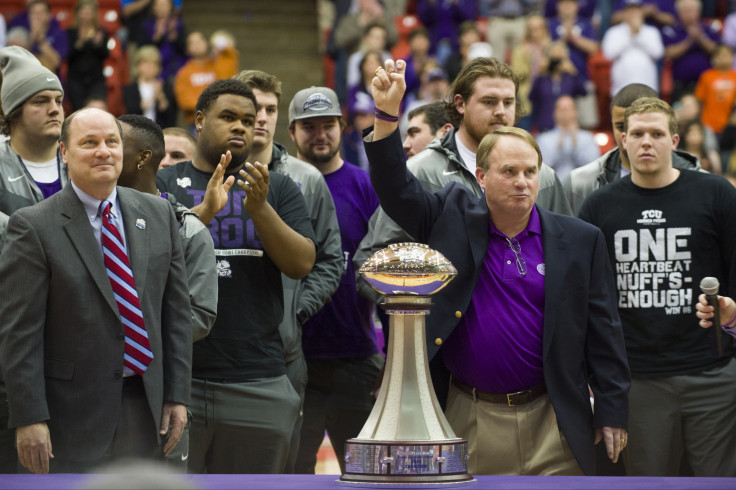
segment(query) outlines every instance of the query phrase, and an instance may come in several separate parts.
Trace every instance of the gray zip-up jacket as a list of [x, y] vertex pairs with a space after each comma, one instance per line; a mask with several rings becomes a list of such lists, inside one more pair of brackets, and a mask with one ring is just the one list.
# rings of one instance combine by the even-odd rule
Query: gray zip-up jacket
[[[472, 191], [479, 198], [483, 193], [474, 174], [462, 163], [455, 140], [456, 129], [452, 129], [443, 138], [433, 140], [423, 151], [408, 160], [407, 167], [418, 179], [423, 187], [430, 192], [435, 192], [443, 188], [450, 182], [459, 182]], [[379, 207], [372, 217], [366, 237], [361, 241], [354, 257], [354, 265], [356, 270], [358, 290], [365, 296], [376, 301], [381, 297], [367, 285], [357, 273], [360, 267], [372, 254], [392, 243], [415, 241], [407, 234]], [[564, 193], [560, 181], [551, 167], [543, 163], [540, 172], [540, 185], [536, 204], [545, 209], [565, 215], [573, 215]]]
[[[574, 214], [577, 215], [585, 199], [596, 190], [602, 186], [612, 183], [620, 178], [621, 162], [619, 147], [616, 147], [592, 162], [574, 170], [563, 180], [562, 185], [565, 194]], [[695, 155], [676, 149], [673, 153], [673, 167], [683, 170], [695, 170], [702, 171], [699, 161]]]
[[[0, 252], [6, 240], [7, 228], [9, 217], [13, 212], [21, 208], [33, 205], [43, 200], [43, 195], [17, 154], [12, 148], [9, 139], [7, 141], [0, 143]], [[69, 180], [66, 165], [61, 162], [60, 150], [57, 150], [57, 157], [60, 164], [60, 175], [62, 188], [68, 184]]]
[[279, 328], [284, 345], [285, 359], [287, 363], [295, 359], [301, 351], [301, 332], [299, 327], [322, 307], [327, 302], [338, 287], [343, 267], [341, 238], [333, 199], [322, 174], [312, 165], [288, 154], [284, 146], [274, 142], [272, 160], [268, 166], [271, 170], [288, 176], [298, 185], [305, 199], [317, 241], [316, 245], [316, 260], [311, 272], [301, 280], [294, 280], [282, 274], [284, 301], [284, 315]]
[[192, 312], [193, 342], [200, 340], [208, 335], [216, 319], [218, 298], [218, 279], [213, 241], [208, 228], [200, 221], [198, 216], [188, 208], [178, 202], [172, 194], [166, 194], [167, 199], [173, 208], [179, 225], [179, 234], [183, 245], [189, 290], [190, 303]]

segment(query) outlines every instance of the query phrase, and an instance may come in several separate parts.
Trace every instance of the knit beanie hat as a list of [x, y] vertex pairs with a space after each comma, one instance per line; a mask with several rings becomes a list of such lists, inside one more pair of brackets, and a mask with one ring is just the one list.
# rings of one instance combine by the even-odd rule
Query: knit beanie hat
[[7, 115], [14, 109], [18, 107], [35, 94], [44, 90], [57, 90], [63, 92], [62, 86], [57, 76], [41, 64], [36, 57], [24, 48], [17, 46], [11, 46], [0, 49], [0, 69], [2, 73], [2, 86], [0, 90], [0, 99], [3, 113]]

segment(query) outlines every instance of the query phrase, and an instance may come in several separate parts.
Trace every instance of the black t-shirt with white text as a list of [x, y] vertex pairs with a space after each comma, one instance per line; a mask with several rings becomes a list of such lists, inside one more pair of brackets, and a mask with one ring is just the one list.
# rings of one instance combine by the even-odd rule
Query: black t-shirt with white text
[[616, 281], [619, 311], [623, 326], [631, 372], [634, 377], [662, 377], [701, 372], [724, 364], [735, 354], [729, 336], [724, 336], [724, 356], [718, 357], [714, 329], [700, 329], [694, 307], [700, 293], [699, 284], [703, 277], [716, 277], [720, 283], [720, 294], [734, 297], [736, 290], [731, 270], [736, 243], [736, 190], [723, 178], [702, 172], [682, 171], [675, 182], [662, 188], [649, 189], [636, 186], [628, 176], [601, 188], [586, 199], [578, 216], [599, 227], [604, 232]]

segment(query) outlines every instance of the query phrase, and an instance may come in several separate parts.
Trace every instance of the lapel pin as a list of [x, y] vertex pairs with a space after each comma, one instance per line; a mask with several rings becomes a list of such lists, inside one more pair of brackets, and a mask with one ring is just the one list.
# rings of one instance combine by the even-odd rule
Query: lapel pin
[[140, 219], [140, 218], [136, 220], [136, 227], [142, 230], [144, 230], [146, 226], [146, 223], [144, 219]]

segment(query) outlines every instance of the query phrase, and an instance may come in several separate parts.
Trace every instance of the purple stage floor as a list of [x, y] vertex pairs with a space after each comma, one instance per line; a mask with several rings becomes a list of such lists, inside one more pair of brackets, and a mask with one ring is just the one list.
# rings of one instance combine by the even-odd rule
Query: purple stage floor
[[[384, 489], [401, 488], [455, 488], [471, 490], [489, 489], [500, 490], [527, 490], [532, 489], [583, 490], [730, 490], [736, 489], [736, 478], [615, 477], [549, 477], [527, 476], [478, 476], [474, 481], [460, 484], [408, 485], [366, 484], [352, 484], [337, 482], [337, 475], [186, 475], [188, 482], [198, 488], [205, 490], [228, 490], [241, 489], [274, 490], [317, 490], [359, 488]], [[79, 488], [97, 475], [59, 474], [55, 475], [0, 475], [0, 489], [56, 490]], [[119, 488], [130, 488], [128, 485]]]

